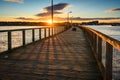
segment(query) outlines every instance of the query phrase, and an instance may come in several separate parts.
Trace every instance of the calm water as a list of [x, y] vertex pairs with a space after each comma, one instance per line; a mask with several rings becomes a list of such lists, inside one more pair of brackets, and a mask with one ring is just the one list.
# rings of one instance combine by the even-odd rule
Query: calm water
[[20, 29], [33, 28], [37, 28], [46, 27], [48, 26], [0, 26], [0, 30], [9, 30], [16, 29]]
[[[23, 45], [23, 41], [22, 37], [23, 37], [22, 31], [12, 31], [11, 34], [11, 43], [12, 41], [11, 45], [12, 43], [11, 47], [14, 48], [19, 47]], [[50, 26], [0, 26], [0, 30], [10, 30], [19, 29], [34, 28], [41, 28], [41, 39], [45, 38], [45, 31], [44, 27], [49, 27]], [[6, 32], [0, 32], [0, 52], [2, 52], [8, 50], [8, 33]], [[33, 43], [32, 42], [32, 37], [33, 39], [32, 34], [32, 29], [28, 30], [25, 30], [25, 44]], [[34, 34], [35, 32], [34, 37], [35, 41], [39, 40], [39, 36], [40, 38], [39, 33], [39, 29], [34, 29]], [[58, 33], [64, 29], [61, 25], [61, 28], [60, 26], [57, 28], [53, 28], [53, 34], [54, 34]], [[47, 28], [46, 31], [46, 37], [50, 36], [49, 35], [49, 29]], [[50, 35], [52, 35], [52, 28], [50, 28]]]
[[[120, 41], [120, 26], [116, 26], [106, 25], [91, 25], [93, 26], [90, 25], [86, 26], [101, 32], [105, 34], [110, 36], [111, 37]], [[113, 80], [120, 80], [120, 51], [114, 48], [113, 51]], [[105, 66], [105, 41], [103, 41], [102, 48], [102, 61]]]
[[88, 25], [88, 27], [92, 28], [99, 31], [112, 37], [120, 41], [120, 26], [116, 26], [106, 25], [92, 25], [94, 26]]
[[[17, 47], [22, 46], [22, 31], [12, 31], [12, 48], [13, 48]], [[8, 48], [8, 44], [7, 46], [8, 42], [7, 32], [1, 32], [0, 35], [0, 52], [6, 51]], [[34, 28], [38, 28], [47, 27], [49, 26], [0, 26], [0, 30], [10, 30], [19, 29]], [[26, 36], [25, 34], [26, 38], [26, 44], [33, 42], [32, 41], [32, 30], [26, 30]], [[36, 29], [35, 32], [35, 41], [38, 40], [39, 40], [39, 29]], [[42, 34], [41, 38], [44, 38], [44, 29], [41, 29], [41, 36]], [[48, 33], [47, 31], [46, 35]]]

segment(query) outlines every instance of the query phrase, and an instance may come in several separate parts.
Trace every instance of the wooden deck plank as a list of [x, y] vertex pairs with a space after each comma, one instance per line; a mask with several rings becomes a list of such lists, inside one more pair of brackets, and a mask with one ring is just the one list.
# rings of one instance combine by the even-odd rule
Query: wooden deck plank
[[78, 28], [77, 27], [77, 31], [73, 31], [70, 29], [67, 31], [53, 37], [40, 41], [34, 43], [23, 48], [19, 48], [19, 49], [12, 51], [14, 52], [9, 53], [8, 58], [4, 58], [5, 55], [0, 56], [0, 79], [5, 80], [47, 80], [102, 80], [101, 77], [100, 73], [98, 69], [97, 64], [92, 53], [90, 46], [87, 41], [82, 31]]

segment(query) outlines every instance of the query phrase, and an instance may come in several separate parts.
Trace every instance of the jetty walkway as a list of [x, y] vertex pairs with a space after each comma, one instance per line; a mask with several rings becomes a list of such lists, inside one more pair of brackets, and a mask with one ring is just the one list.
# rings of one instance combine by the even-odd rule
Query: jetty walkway
[[77, 31], [72, 31], [71, 28], [70, 29], [64, 32], [49, 38], [43, 39], [45, 40], [38, 41], [26, 46], [18, 48], [19, 49], [14, 50], [8, 54], [1, 55], [0, 58], [0, 79], [3, 80], [102, 80], [101, 74], [97, 65], [97, 61], [96, 61], [91, 48], [85, 36], [80, 28], [77, 28]]

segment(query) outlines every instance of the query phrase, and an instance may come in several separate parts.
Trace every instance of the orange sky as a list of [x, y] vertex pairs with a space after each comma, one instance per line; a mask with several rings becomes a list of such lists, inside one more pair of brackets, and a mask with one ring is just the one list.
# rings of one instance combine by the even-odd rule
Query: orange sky
[[[66, 22], [67, 20], [68, 14], [69, 13], [69, 16], [73, 18], [72, 21], [73, 23], [77, 22], [79, 23], [88, 21], [97, 20], [100, 22], [120, 22], [120, 0], [75, 0], [77, 1], [71, 0], [54, 0], [54, 22]], [[0, 0], [0, 21], [10, 21], [14, 22], [14, 21], [31, 22], [49, 22], [49, 21], [51, 17], [51, 0]], [[70, 13], [68, 12], [72, 12], [73, 13]]]

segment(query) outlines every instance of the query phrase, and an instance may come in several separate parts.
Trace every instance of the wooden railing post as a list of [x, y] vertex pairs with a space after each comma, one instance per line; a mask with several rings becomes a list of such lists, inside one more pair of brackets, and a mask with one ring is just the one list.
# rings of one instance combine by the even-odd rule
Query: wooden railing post
[[113, 46], [107, 42], [106, 43], [106, 58], [105, 62], [106, 60], [105, 65], [105, 69], [104, 80], [112, 80], [112, 67], [113, 53]]
[[56, 28], [54, 26], [54, 31], [53, 29], [54, 32], [54, 36], [56, 33], [56, 29], [55, 31]]
[[89, 36], [91, 41], [91, 45], [93, 40], [92, 38], [92, 34], [93, 36], [92, 32], [88, 31], [90, 32], [87, 34], [91, 35]]
[[92, 45], [94, 49], [94, 33], [92, 31]]
[[22, 39], [23, 43], [22, 41], [24, 47], [26, 42], [25, 37], [25, 30], [23, 30], [22, 33]]
[[44, 38], [46, 38], [46, 28], [44, 28]]
[[9, 52], [12, 48], [12, 38], [11, 31], [8, 31], [8, 50]]
[[66, 25], [64, 28], [64, 32], [66, 29]]
[[52, 26], [52, 36], [54, 35], [54, 31], [53, 30], [54, 30]]
[[55, 28], [55, 34], [59, 33], [58, 32], [57, 30], [59, 29]]
[[52, 36], [50, 34], [50, 28], [47, 29], [49, 29], [48, 32], [49, 36], [48, 37]]
[[41, 27], [39, 30], [39, 40], [41, 40]]
[[64, 27], [62, 27], [62, 33], [64, 31]]
[[33, 28], [32, 30], [32, 42], [36, 41], [35, 40], [35, 33]]
[[94, 34], [94, 49], [96, 53], [97, 51], [97, 36], [98, 35]]
[[97, 45], [98, 43], [98, 59], [101, 63], [102, 59], [102, 40], [99, 36], [98, 39], [97, 43], [98, 41]]

